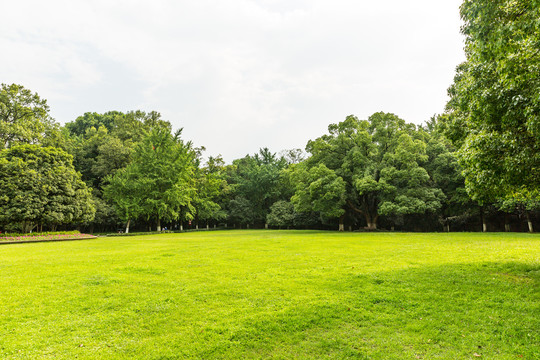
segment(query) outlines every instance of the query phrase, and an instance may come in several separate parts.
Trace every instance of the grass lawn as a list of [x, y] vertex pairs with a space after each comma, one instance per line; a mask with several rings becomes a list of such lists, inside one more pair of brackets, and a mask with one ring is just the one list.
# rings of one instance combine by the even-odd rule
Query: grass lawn
[[540, 235], [463, 233], [447, 234], [349, 233], [309, 231], [255, 231], [241, 230], [157, 235], [69, 242], [5, 245], [0, 247], [0, 359], [238, 359], [249, 358], [318, 359], [540, 359]]

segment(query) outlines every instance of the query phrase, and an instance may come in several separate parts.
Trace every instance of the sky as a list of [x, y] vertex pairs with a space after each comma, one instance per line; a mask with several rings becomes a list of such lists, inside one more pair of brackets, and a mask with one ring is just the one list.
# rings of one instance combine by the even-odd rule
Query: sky
[[364, 120], [377, 111], [392, 112], [408, 122], [421, 124], [435, 114], [443, 112], [456, 66], [465, 60], [459, 13], [460, 0], [332, 0], [146, 0], [46, 0], [0, 0], [0, 83], [20, 84], [47, 99], [53, 117], [62, 125], [87, 112], [128, 111], [132, 110], [157, 111], [177, 129], [183, 128], [183, 138], [206, 148], [206, 156], [221, 155], [228, 162], [267, 147], [277, 153], [285, 149], [304, 148], [307, 142], [326, 133], [329, 124], [339, 122], [352, 114]]

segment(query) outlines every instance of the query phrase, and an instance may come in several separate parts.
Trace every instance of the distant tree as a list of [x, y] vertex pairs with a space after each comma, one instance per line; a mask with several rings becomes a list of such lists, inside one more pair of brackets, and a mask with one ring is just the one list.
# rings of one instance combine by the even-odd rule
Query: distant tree
[[[180, 130], [173, 136], [168, 130], [161, 128], [155, 128], [138, 144], [133, 155], [133, 160], [125, 170], [119, 171], [108, 179], [109, 184], [104, 189], [106, 196], [113, 201], [125, 219], [130, 218], [130, 213], [142, 216], [148, 220], [156, 220], [158, 232], [161, 230], [161, 220], [170, 221], [179, 219], [183, 207], [190, 206], [194, 198], [195, 184], [193, 176], [195, 169], [195, 155], [191, 143], [184, 143], [180, 137]], [[122, 195], [130, 192], [130, 196], [122, 200]]]
[[228, 191], [228, 187], [225, 178], [225, 165], [221, 155], [217, 157], [209, 157], [205, 167], [201, 167], [197, 166], [195, 172], [196, 186], [196, 190], [192, 201], [193, 211], [192, 211], [196, 221], [203, 221], [207, 223], [212, 220], [217, 221], [225, 219], [227, 215], [225, 210], [221, 207], [220, 202], [223, 193]]
[[276, 201], [286, 199], [282, 181], [282, 171], [286, 168], [287, 164], [286, 160], [282, 157], [278, 157], [267, 148], [262, 148], [257, 154], [239, 159], [233, 161], [233, 166], [229, 174], [228, 181], [232, 189], [232, 197], [236, 199], [234, 205], [229, 206], [230, 213], [233, 218], [238, 220], [238, 212], [232, 214], [233, 208], [237, 211], [248, 208], [246, 202], [250, 203], [249, 207], [252, 212], [249, 216], [252, 222], [263, 223], [266, 221], [266, 216], [270, 210], [270, 206]]
[[37, 93], [33, 93], [29, 90], [20, 85], [12, 84], [11, 85], [1, 84], [0, 89], [0, 149], [23, 143], [32, 144], [41, 144], [47, 135], [54, 137], [57, 136], [58, 127], [49, 114], [49, 108], [45, 99], [41, 99]]
[[60, 149], [35, 145], [18, 145], [4, 150], [0, 151], [0, 223], [18, 227], [22, 231], [27, 232], [39, 225], [45, 225], [54, 230], [58, 225], [80, 223], [90, 221], [94, 216], [95, 210], [90, 191], [81, 179], [81, 175], [73, 168], [71, 156]]
[[142, 202], [144, 198], [140, 188], [139, 179], [140, 175], [137, 171], [138, 169], [134, 166], [118, 170], [114, 175], [109, 175], [105, 180], [106, 185], [103, 188], [103, 198], [112, 203], [116, 213], [126, 224], [125, 232], [129, 233], [131, 221], [137, 218], [143, 214]]
[[424, 166], [433, 182], [435, 186], [443, 192], [444, 196], [439, 213], [439, 221], [443, 226], [446, 231], [450, 231], [451, 224], [464, 223], [471, 215], [471, 210], [477, 207], [468, 195], [465, 189], [465, 182], [462, 173], [462, 169], [459, 164], [457, 150], [446, 137], [443, 130], [435, 117], [427, 128], [426, 139], [426, 152], [428, 159]]
[[301, 149], [290, 149], [288, 150], [284, 150], [280, 152], [280, 156], [285, 159], [288, 165], [300, 163], [301, 162], [307, 158], [307, 154]]
[[294, 209], [294, 205], [290, 202], [281, 200], [274, 203], [270, 208], [270, 212], [267, 216], [267, 223], [271, 226], [276, 226], [280, 228], [293, 226], [296, 215]]
[[73, 122], [69, 122], [65, 124], [65, 128], [68, 129], [71, 134], [77, 136], [85, 136], [90, 128], [98, 129], [103, 126], [110, 133], [115, 127], [116, 122], [118, 121], [117, 117], [123, 117], [126, 115], [124, 113], [116, 111], [111, 111], [103, 114], [87, 112], [81, 116], [77, 117]]
[[240, 196], [237, 196], [229, 202], [228, 206], [229, 214], [229, 220], [236, 224], [245, 225], [252, 224], [259, 219], [256, 216], [255, 210], [253, 204], [248, 200]]
[[[329, 125], [329, 134], [309, 142], [306, 149], [312, 156], [305, 161], [308, 171], [317, 167], [327, 175], [323, 178], [336, 179], [331, 182], [344, 182], [345, 196], [337, 196], [338, 192], [331, 196], [336, 199], [336, 215], [338, 204], [342, 204], [342, 215], [347, 211], [360, 215], [365, 219], [368, 229], [376, 229], [379, 215], [394, 215], [398, 216], [436, 212], [441, 206], [441, 202], [444, 197], [440, 189], [436, 188], [422, 164], [427, 160], [426, 145], [422, 137], [416, 132], [415, 125], [407, 123], [393, 114], [375, 113], [367, 120], [362, 121], [353, 116], [348, 116], [344, 122]], [[297, 199], [302, 198], [309, 187], [307, 183], [298, 189], [293, 201], [299, 203]], [[322, 191], [319, 196], [323, 201], [328, 193]], [[321, 181], [315, 178], [311, 181], [316, 184]], [[313, 192], [309, 192], [309, 196], [313, 196]]]
[[322, 163], [310, 168], [303, 163], [295, 166], [291, 170], [291, 177], [293, 182], [296, 186], [296, 191], [290, 200], [294, 206], [296, 211], [303, 213], [311, 213], [316, 212], [328, 218], [339, 218], [339, 230], [343, 232], [344, 228], [343, 220], [345, 213], [344, 207], [346, 204], [346, 182], [332, 170]]

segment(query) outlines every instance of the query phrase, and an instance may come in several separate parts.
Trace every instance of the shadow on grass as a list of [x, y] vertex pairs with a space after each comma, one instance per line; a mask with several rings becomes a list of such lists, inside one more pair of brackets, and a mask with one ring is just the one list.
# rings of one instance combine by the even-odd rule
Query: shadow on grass
[[320, 301], [313, 300], [304, 304], [292, 304], [272, 313], [267, 312], [242, 323], [226, 336], [216, 334], [221, 340], [198, 352], [200, 358], [223, 358], [232, 352], [246, 358], [355, 359], [432, 359], [482, 358], [503, 359], [540, 359], [540, 266], [520, 263], [481, 263], [477, 264], [456, 264], [431, 267], [411, 268], [404, 270], [371, 274], [354, 273], [354, 269], [340, 277], [325, 282], [322, 290], [318, 281], [316, 292], [325, 294]]

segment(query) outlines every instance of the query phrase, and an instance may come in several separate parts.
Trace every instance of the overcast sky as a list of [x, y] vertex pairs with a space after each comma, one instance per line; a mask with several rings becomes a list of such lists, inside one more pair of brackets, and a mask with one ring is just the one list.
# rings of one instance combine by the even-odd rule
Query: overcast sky
[[14, 1], [0, 0], [0, 82], [21, 84], [48, 100], [52, 116], [62, 124], [88, 112], [156, 110], [176, 128], [184, 127], [184, 138], [207, 148], [206, 155], [222, 154], [227, 162], [267, 147], [276, 152], [286, 149], [305, 147], [307, 141], [326, 133], [328, 124], [341, 121], [351, 113], [363, 119], [378, 111], [392, 112], [409, 122], [418, 124], [443, 111], [456, 66], [464, 60], [463, 38], [460, 34], [459, 0], [325, 0], [154, 0], [150, 1], [82, 0]]

